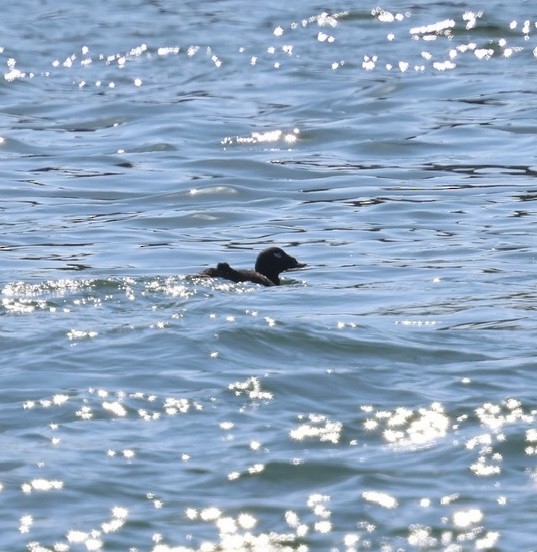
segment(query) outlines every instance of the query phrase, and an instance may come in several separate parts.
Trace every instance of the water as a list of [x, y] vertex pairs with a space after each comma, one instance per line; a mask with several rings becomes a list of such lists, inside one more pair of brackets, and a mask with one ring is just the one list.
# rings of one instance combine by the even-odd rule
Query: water
[[[82, 3], [35, 1], [5, 5], [2, 18], [0, 245], [2, 388], [1, 396], [0, 551], [185, 551], [536, 550], [537, 406], [535, 395], [535, 243], [536, 22], [528, 3], [408, 3], [394, 0], [382, 6], [343, 1], [325, 5], [283, 3], [128, 1]], [[192, 274], [225, 259], [234, 266], [252, 266], [259, 250], [278, 244], [309, 267], [286, 275], [278, 289], [191, 278]]]

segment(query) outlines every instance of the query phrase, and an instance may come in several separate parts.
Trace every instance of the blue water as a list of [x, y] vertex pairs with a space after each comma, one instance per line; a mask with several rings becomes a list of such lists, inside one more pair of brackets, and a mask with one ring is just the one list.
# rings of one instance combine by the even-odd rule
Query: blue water
[[[537, 21], [528, 2], [446, 3], [392, 1], [382, 6], [344, 1], [325, 4], [272, 2], [265, 5], [228, 0], [201, 2], [98, 0], [90, 4], [31, 0], [4, 6], [0, 29], [0, 146], [1, 370], [0, 551], [279, 552], [537, 550], [537, 457], [535, 229]], [[252, 267], [259, 251], [276, 244], [309, 266], [285, 274], [282, 286], [270, 288], [191, 276], [224, 260], [237, 267]]]

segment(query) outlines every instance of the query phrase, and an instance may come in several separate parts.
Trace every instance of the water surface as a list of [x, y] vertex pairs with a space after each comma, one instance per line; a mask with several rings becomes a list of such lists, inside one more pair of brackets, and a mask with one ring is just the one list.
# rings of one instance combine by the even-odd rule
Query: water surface
[[[537, 22], [526, 5], [392, 2], [381, 7], [348, 3], [252, 6], [237, 2], [117, 1], [87, 5], [45, 1], [6, 6], [2, 21], [0, 102], [2, 174], [0, 209], [2, 393], [0, 399], [3, 456], [0, 477], [0, 549], [57, 552], [86, 550], [155, 552], [425, 550], [537, 550], [534, 534], [537, 438], [534, 376], [535, 304], [535, 69]], [[252, 267], [259, 251], [276, 244], [309, 266], [286, 274], [282, 286], [271, 288], [191, 277], [224, 259], [234, 266]]]

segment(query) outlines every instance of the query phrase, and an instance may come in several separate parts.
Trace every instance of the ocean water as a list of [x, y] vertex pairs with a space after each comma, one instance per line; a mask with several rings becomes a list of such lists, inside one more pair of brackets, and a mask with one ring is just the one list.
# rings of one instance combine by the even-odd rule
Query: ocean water
[[[0, 397], [0, 552], [90, 551], [161, 552], [535, 551], [537, 510], [536, 259], [537, 18], [530, 2], [359, 2], [274, 2], [138, 0], [79, 2], [30, 0], [3, 6], [0, 40], [0, 299], [1, 392]], [[237, 267], [252, 267], [259, 251], [276, 244], [308, 266], [285, 274], [282, 286], [270, 288], [191, 276], [224, 260]]]

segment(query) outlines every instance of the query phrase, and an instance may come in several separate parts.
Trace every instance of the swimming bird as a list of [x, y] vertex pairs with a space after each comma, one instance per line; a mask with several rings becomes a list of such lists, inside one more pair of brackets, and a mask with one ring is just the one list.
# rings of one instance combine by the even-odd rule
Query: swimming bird
[[256, 261], [254, 270], [234, 269], [226, 262], [222, 262], [217, 264], [216, 268], [209, 268], [202, 271], [198, 276], [205, 277], [218, 277], [237, 282], [251, 282], [267, 286], [271, 286], [280, 285], [280, 281], [279, 276], [281, 272], [291, 269], [305, 267], [306, 263], [301, 263], [280, 248], [276, 247], [271, 247], [261, 252], [258, 256]]

